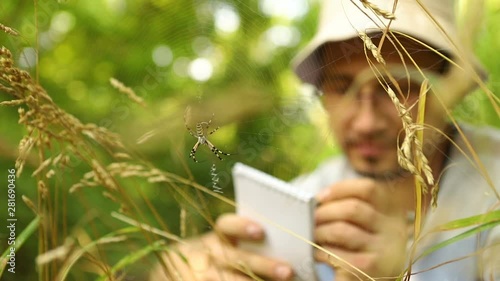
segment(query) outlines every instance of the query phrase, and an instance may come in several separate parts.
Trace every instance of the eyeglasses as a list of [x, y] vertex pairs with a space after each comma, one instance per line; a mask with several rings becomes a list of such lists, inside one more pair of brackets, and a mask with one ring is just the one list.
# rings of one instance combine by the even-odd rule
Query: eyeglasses
[[422, 84], [427, 78], [431, 84], [438, 79], [438, 75], [432, 72], [420, 70], [414, 67], [397, 64], [389, 64], [385, 67], [379, 67], [367, 68], [354, 77], [347, 75], [324, 76], [320, 83], [320, 93], [326, 98], [332, 96], [345, 102], [356, 100], [360, 96], [359, 94], [366, 85], [370, 85], [374, 98], [392, 103], [388, 93], [389, 86], [396, 94], [402, 102], [415, 101], [419, 96]]

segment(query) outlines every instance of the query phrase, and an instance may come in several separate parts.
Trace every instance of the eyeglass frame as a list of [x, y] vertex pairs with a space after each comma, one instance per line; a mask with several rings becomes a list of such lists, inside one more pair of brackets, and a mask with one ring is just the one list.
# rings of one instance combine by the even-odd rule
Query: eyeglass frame
[[[353, 77], [346, 90], [335, 93], [342, 97], [344, 101], [355, 98], [363, 87], [375, 79], [383, 90], [388, 98], [388, 86], [396, 93], [400, 95], [404, 94], [399, 83], [402, 79], [406, 79], [409, 85], [407, 95], [407, 100], [412, 93], [416, 93], [411, 88], [412, 83], [419, 85], [418, 89], [419, 97], [420, 95], [421, 87], [425, 80], [429, 80], [429, 85], [441, 78], [441, 75], [437, 72], [425, 70], [412, 66], [397, 64], [386, 64], [388, 65], [376, 66], [372, 66], [365, 69]], [[325, 80], [323, 75], [317, 85], [318, 95], [321, 96], [325, 96], [332, 95], [323, 91], [323, 84]], [[396, 82], [395, 87], [390, 86], [395, 84], [392, 82]]]

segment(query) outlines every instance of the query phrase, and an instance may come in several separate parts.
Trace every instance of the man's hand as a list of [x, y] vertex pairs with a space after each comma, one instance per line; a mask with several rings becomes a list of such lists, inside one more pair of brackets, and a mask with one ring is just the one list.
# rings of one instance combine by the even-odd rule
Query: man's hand
[[[402, 207], [391, 194], [390, 189], [370, 179], [356, 179], [343, 181], [335, 184], [322, 191], [317, 197], [319, 204], [315, 214], [316, 223], [315, 232], [315, 239], [317, 243], [372, 277], [394, 277], [400, 274], [404, 266], [405, 261], [408, 230], [406, 215]], [[336, 281], [355, 280], [367, 280], [364, 276], [350, 267], [321, 251], [317, 250], [314, 256], [317, 260], [334, 265], [336, 269]], [[357, 277], [352, 273], [356, 273]]]
[[[234, 214], [224, 214], [216, 221], [216, 230], [219, 235], [212, 231], [198, 238], [190, 240], [185, 244], [177, 246], [178, 251], [185, 257], [188, 263], [178, 254], [172, 252], [164, 259], [172, 276], [168, 279], [163, 269], [159, 267], [151, 276], [150, 280], [184, 280], [215, 281], [219, 280], [244, 281], [256, 280], [248, 276], [252, 273], [265, 280], [291, 280], [293, 273], [291, 267], [284, 262], [237, 249], [238, 242], [243, 240], [258, 241], [264, 239], [264, 232], [258, 224]], [[175, 274], [182, 278], [174, 278]]]

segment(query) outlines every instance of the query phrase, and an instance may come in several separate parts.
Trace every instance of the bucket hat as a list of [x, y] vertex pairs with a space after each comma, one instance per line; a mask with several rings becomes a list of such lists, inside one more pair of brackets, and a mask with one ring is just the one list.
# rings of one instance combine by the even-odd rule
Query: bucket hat
[[[342, 42], [357, 37], [362, 33], [383, 32], [390, 20], [377, 15], [370, 9], [364, 6], [361, 0], [323, 0], [321, 8], [318, 30], [313, 38], [291, 63], [297, 75], [303, 82], [316, 85], [321, 71], [321, 63], [318, 56], [317, 51], [322, 45], [328, 42]], [[390, 30], [412, 36], [448, 56], [454, 57], [455, 49], [450, 41], [416, 0], [399, 0], [394, 13], [395, 19], [391, 21]], [[455, 11], [455, 0], [420, 0], [422, 5], [444, 30], [455, 44], [459, 43], [458, 38]], [[369, 0], [369, 2], [384, 11], [392, 12], [395, 0]], [[486, 73], [483, 67], [472, 54], [466, 53], [466, 57], [470, 58], [475, 69], [481, 77], [486, 78]], [[348, 55], [351, 50], [347, 50], [338, 43], [337, 51]], [[360, 38], [360, 43], [357, 47], [362, 48], [363, 44]]]

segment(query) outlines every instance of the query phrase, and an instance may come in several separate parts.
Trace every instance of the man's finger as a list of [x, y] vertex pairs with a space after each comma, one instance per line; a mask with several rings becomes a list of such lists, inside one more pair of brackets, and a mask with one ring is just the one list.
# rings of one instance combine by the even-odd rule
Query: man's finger
[[364, 250], [368, 247], [367, 246], [374, 242], [373, 236], [367, 232], [360, 228], [352, 224], [341, 221], [336, 222], [322, 225], [316, 228], [314, 232], [314, 238], [317, 243], [324, 245], [334, 245], [345, 250], [357, 251]]
[[356, 198], [348, 198], [334, 202], [330, 202], [320, 205], [315, 212], [315, 221], [316, 225], [320, 225], [337, 221], [345, 221], [356, 225], [370, 232], [374, 232], [376, 223], [379, 218], [379, 213], [377, 213], [373, 206], [366, 202]]
[[365, 265], [369, 265], [375, 256], [371, 253], [365, 252], [354, 252], [335, 247], [326, 246], [325, 249], [335, 255], [331, 255], [321, 250], [315, 250], [314, 256], [316, 261], [325, 263], [329, 265], [337, 270], [342, 269], [352, 273], [357, 273], [359, 277], [360, 272], [354, 267], [365, 268]]
[[354, 197], [372, 204], [377, 206], [382, 202], [381, 189], [374, 180], [367, 178], [363, 178], [359, 179], [353, 179], [341, 181], [334, 184], [323, 190], [317, 194], [316, 199], [320, 204], [325, 203], [329, 201], [338, 200], [346, 198], [350, 198]]
[[217, 219], [216, 225], [217, 229], [227, 236], [234, 238], [248, 240], [260, 240], [264, 238], [264, 232], [261, 226], [254, 222], [249, 219], [239, 216], [235, 214], [224, 214]]
[[203, 275], [196, 279], [196, 280], [205, 281], [217, 281], [221, 280], [242, 281], [252, 281], [253, 279], [243, 274], [238, 271], [233, 270], [229, 269], [214, 269], [207, 275]]
[[234, 260], [236, 267], [243, 268], [249, 270], [255, 274], [262, 277], [266, 280], [290, 280], [293, 276], [293, 270], [287, 263], [283, 262], [267, 257], [255, 254], [250, 252], [244, 251], [238, 251], [238, 258]]
[[[184, 254], [189, 258], [189, 264], [193, 274], [197, 274], [204, 278], [211, 277], [208, 279], [200, 279], [203, 280], [210, 280], [214, 275], [219, 277], [212, 280], [234, 280], [232, 279], [220, 279], [220, 276], [215, 274], [240, 274], [242, 275], [252, 273], [266, 280], [291, 280], [293, 275], [293, 271], [289, 265], [285, 262], [259, 255], [249, 251], [239, 249], [229, 244], [220, 242], [215, 232], [203, 236], [203, 244], [205, 248], [197, 248], [198, 251], [194, 253], [186, 249]], [[175, 263], [178, 265], [183, 263]]]

